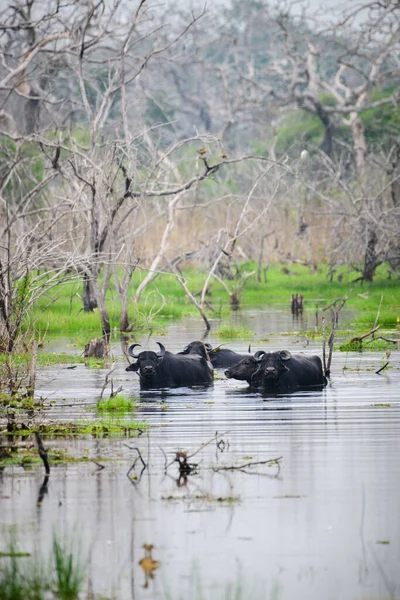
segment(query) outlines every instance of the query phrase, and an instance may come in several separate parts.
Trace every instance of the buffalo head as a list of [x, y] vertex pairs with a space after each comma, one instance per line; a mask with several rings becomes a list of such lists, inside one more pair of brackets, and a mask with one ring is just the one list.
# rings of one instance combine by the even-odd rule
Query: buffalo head
[[277, 352], [264, 353], [258, 360], [259, 366], [252, 376], [251, 381], [252, 385], [258, 385], [264, 381], [271, 381], [278, 380], [281, 376], [289, 371], [287, 363], [291, 358], [291, 353], [285, 349]]
[[241, 380], [245, 380], [250, 384], [253, 376], [258, 370], [260, 367], [260, 363], [262, 356], [266, 353], [263, 351], [257, 351], [253, 356], [249, 356], [244, 358], [239, 362], [225, 371], [226, 377]]
[[140, 344], [133, 344], [129, 346], [128, 353], [132, 358], [136, 359], [136, 363], [131, 363], [126, 369], [126, 371], [139, 371], [141, 377], [150, 379], [156, 374], [157, 368], [163, 360], [166, 352], [165, 347], [160, 342], [156, 342], [159, 346], [160, 350], [158, 353], [151, 351], [143, 351], [135, 355], [133, 351], [136, 346], [140, 346]]

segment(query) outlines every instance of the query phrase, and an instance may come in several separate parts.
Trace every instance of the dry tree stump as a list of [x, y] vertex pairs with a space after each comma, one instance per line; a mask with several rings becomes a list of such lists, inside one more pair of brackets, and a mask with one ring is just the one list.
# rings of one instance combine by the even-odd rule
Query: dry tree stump
[[85, 345], [84, 353], [84, 357], [91, 357], [101, 359], [105, 358], [107, 354], [107, 350], [105, 341], [101, 338], [95, 338]]

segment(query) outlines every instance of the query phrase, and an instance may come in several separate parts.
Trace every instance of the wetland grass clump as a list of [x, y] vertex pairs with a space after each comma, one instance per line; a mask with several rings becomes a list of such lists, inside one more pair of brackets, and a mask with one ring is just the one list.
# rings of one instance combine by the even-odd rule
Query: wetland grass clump
[[220, 326], [217, 333], [220, 337], [225, 338], [238, 339], [238, 338], [242, 339], [247, 339], [256, 335], [246, 327], [235, 327], [232, 323], [227, 323]]
[[119, 412], [123, 413], [132, 411], [134, 407], [134, 403], [131, 399], [127, 398], [121, 394], [119, 394], [106, 400], [99, 400], [97, 404], [97, 410], [105, 412]]
[[62, 541], [58, 535], [53, 534], [52, 552], [48, 558], [36, 553], [32, 554], [18, 550], [15, 532], [11, 531], [10, 538], [7, 550], [0, 553], [0, 600], [41, 600], [45, 599], [77, 600], [85, 578], [87, 561], [82, 559], [80, 548], [76, 548], [77, 543]]
[[17, 437], [26, 438], [32, 436], [35, 430], [39, 432], [42, 437], [53, 438], [67, 438], [73, 436], [91, 436], [96, 438], [101, 437], [128, 437], [142, 434], [148, 427], [146, 423], [132, 420], [128, 418], [119, 418], [108, 416], [110, 417], [94, 420], [89, 420], [66, 422], [50, 421], [28, 427], [23, 420], [8, 421], [4, 420], [0, 421], [0, 435], [12, 437], [19, 436]]
[[75, 547], [77, 544], [65, 540], [61, 541], [57, 535], [53, 533], [53, 553], [54, 567], [55, 586], [57, 593], [57, 598], [64, 600], [73, 600], [78, 598], [80, 590], [84, 581], [86, 566], [86, 561], [82, 560], [80, 548], [76, 549]]

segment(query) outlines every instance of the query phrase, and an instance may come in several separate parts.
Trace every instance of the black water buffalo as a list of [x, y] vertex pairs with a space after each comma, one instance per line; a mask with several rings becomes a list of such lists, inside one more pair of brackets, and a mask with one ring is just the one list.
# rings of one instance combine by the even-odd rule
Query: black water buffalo
[[226, 377], [246, 381], [251, 385], [253, 375], [257, 372], [260, 367], [260, 357], [266, 352], [262, 351], [257, 351], [254, 355], [250, 355], [243, 358], [235, 365], [234, 365], [227, 370], [225, 372]]
[[140, 387], [143, 389], [156, 389], [170, 387], [177, 387], [199, 385], [208, 385], [213, 382], [213, 370], [212, 366], [204, 357], [197, 355], [186, 355], [174, 354], [165, 350], [163, 344], [157, 342], [160, 348], [160, 352], [144, 351], [135, 356], [133, 349], [140, 344], [133, 344], [129, 346], [128, 352], [131, 357], [137, 360], [126, 368], [126, 371], [138, 371], [140, 379]]
[[186, 346], [182, 351], [178, 353], [180, 355], [193, 356], [200, 356], [204, 358], [211, 363], [211, 359], [208, 350], [209, 344], [206, 344], [201, 341], [193, 341]]
[[232, 350], [220, 347], [212, 348], [212, 344], [195, 341], [187, 345], [181, 353], [182, 354], [197, 354], [203, 356], [205, 351], [207, 354], [207, 359], [210, 360], [215, 369], [231, 367], [239, 363], [244, 358], [250, 356], [249, 354], [239, 354]]
[[292, 354], [287, 350], [266, 353], [262, 351], [257, 352], [254, 356], [243, 360], [235, 366], [225, 371], [227, 377], [247, 381], [250, 386], [267, 391], [287, 391], [312, 387], [322, 387], [328, 384], [323, 372], [321, 359], [317, 355]]

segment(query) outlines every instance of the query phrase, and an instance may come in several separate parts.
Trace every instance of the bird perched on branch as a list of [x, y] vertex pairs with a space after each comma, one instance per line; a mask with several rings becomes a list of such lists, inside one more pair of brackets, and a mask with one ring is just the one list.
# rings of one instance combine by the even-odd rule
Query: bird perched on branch
[[207, 153], [207, 149], [204, 147], [200, 148], [197, 152], [199, 153], [197, 154], [203, 155]]

